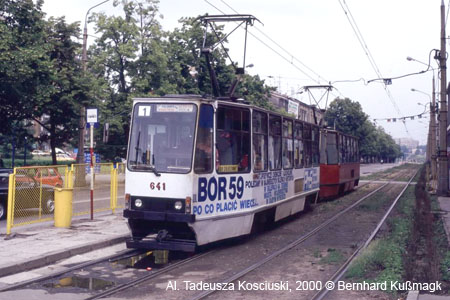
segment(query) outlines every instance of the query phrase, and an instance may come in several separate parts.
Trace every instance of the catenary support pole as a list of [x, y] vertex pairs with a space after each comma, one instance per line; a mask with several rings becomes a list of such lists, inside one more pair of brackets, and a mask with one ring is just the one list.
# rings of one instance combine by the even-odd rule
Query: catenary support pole
[[448, 182], [449, 174], [448, 169], [447, 146], [447, 94], [446, 51], [445, 19], [445, 8], [444, 1], [442, 0], [441, 5], [441, 47], [439, 60], [440, 60], [441, 83], [441, 87], [439, 121], [439, 142], [438, 165], [438, 186], [437, 193], [441, 196], [446, 196], [448, 191]]

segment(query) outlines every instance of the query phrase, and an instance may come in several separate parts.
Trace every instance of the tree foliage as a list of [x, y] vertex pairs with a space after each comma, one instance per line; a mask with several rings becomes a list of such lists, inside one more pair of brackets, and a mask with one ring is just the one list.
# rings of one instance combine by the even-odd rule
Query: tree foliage
[[[30, 137], [29, 123], [33, 119], [48, 131], [39, 140], [49, 143], [53, 149], [68, 143], [77, 144], [79, 114], [81, 106], [97, 106], [100, 111], [100, 125], [109, 124], [108, 140], [101, 142], [103, 130], [96, 130], [97, 150], [107, 158], [125, 155], [132, 101], [132, 97], [151, 97], [172, 94], [192, 94], [213, 95], [210, 77], [204, 57], [200, 53], [203, 45], [204, 29], [198, 18], [182, 18], [179, 22], [179, 27], [167, 32], [162, 30], [157, 0], [115, 0], [114, 5], [122, 10], [119, 15], [109, 16], [103, 13], [92, 13], [88, 21], [94, 23], [97, 38], [89, 47], [87, 72], [83, 72], [82, 63], [80, 59], [81, 47], [77, 40], [80, 34], [79, 23], [69, 24], [62, 18], [46, 18], [41, 9], [43, 0], [0, 0], [0, 102], [0, 116], [3, 125], [0, 129], [0, 139], [7, 142], [2, 136]], [[399, 155], [397, 147], [390, 136], [369, 122], [359, 103], [346, 99], [336, 99], [331, 104], [326, 116], [329, 125], [360, 138], [361, 154], [367, 156], [378, 156], [388, 159]], [[240, 83], [235, 92], [235, 96], [244, 98], [252, 104], [273, 110], [267, 99], [271, 90], [260, 77], [243, 74], [239, 79]], [[211, 50], [211, 62], [216, 73], [221, 95], [228, 95], [231, 84], [237, 78], [235, 74], [236, 64], [230, 61], [225, 49], [219, 46]], [[207, 32], [206, 45], [213, 45], [223, 38], [226, 43], [224, 27], [215, 26], [216, 33]]]
[[43, 19], [44, 14], [41, 10], [42, 0], [37, 1], [35, 6], [32, 0], [1, 0], [0, 5], [0, 51], [3, 55], [0, 55], [0, 114], [1, 122], [0, 133], [7, 135], [11, 134], [18, 122], [28, 119], [32, 114], [36, 100], [36, 96], [42, 96], [47, 91], [41, 90], [42, 82], [48, 79], [50, 66], [47, 55], [47, 46], [45, 42], [45, 29], [46, 25]]
[[387, 134], [382, 127], [375, 127], [369, 120], [368, 115], [364, 113], [360, 104], [347, 98], [343, 99], [337, 98], [330, 103], [325, 115], [325, 120], [329, 126], [345, 133], [359, 138], [359, 146], [361, 157], [375, 157], [380, 160], [391, 161], [402, 155], [399, 145], [397, 145], [390, 135]]

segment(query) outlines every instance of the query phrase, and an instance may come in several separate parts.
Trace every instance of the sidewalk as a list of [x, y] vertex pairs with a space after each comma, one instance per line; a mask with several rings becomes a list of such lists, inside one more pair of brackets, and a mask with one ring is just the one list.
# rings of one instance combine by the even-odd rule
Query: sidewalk
[[440, 209], [442, 213], [442, 220], [444, 224], [444, 228], [446, 232], [447, 237], [447, 241], [448, 241], [450, 246], [450, 197], [438, 197], [438, 201]]
[[43, 224], [31, 228], [23, 227], [18, 227], [9, 237], [2, 233], [0, 236], [0, 277], [42, 267], [60, 260], [91, 251], [113, 245], [119, 243], [124, 243], [125, 238], [130, 235], [126, 220], [122, 217], [122, 213], [95, 216], [92, 222], [89, 218], [73, 220], [70, 228], [56, 228], [51, 223]]

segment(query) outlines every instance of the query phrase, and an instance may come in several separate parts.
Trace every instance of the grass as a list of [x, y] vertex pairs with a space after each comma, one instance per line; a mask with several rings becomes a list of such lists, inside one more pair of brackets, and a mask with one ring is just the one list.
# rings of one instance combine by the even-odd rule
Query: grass
[[380, 209], [387, 202], [391, 199], [387, 193], [383, 193], [382, 195], [376, 194], [363, 201], [357, 208], [357, 210], [366, 211], [376, 211]]
[[403, 261], [407, 244], [411, 233], [413, 222], [413, 211], [415, 204], [415, 200], [414, 187], [409, 187], [399, 201], [397, 208], [397, 215], [388, 222], [389, 231], [389, 235], [383, 238], [373, 241], [352, 263], [346, 273], [345, 277], [357, 281], [376, 282], [381, 283], [393, 281], [401, 281], [405, 272]]
[[327, 255], [321, 258], [319, 262], [321, 264], [337, 264], [341, 263], [345, 259], [343, 254], [338, 250], [333, 248], [329, 248], [327, 251]]

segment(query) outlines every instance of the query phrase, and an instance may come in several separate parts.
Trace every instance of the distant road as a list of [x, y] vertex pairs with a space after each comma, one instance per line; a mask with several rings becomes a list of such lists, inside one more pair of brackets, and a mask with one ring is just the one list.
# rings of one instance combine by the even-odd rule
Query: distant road
[[382, 164], [379, 163], [375, 164], [361, 164], [360, 167], [360, 177], [365, 176], [391, 168], [392, 168], [401, 164], [399, 163], [384, 163]]

